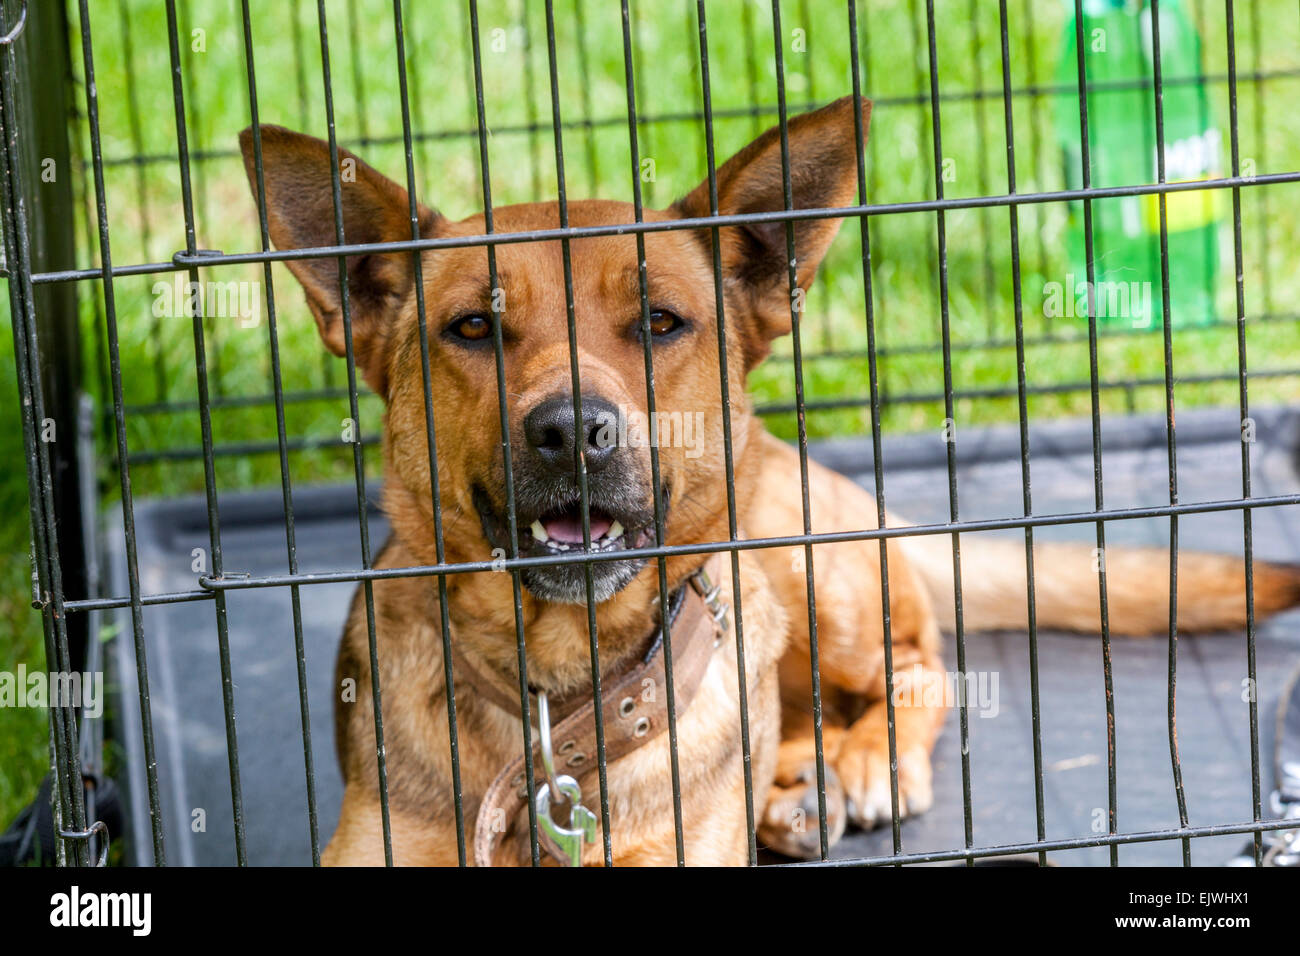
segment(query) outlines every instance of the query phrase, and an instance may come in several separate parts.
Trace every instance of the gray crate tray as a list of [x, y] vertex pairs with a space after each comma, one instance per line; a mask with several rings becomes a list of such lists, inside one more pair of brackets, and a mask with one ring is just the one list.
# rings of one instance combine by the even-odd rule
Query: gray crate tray
[[[235, 859], [215, 616], [211, 602], [150, 606], [143, 610], [168, 863], [229, 866]], [[228, 610], [248, 859], [255, 866], [311, 863], [292, 618], [287, 588], [230, 592]], [[1178, 689], [1180, 750], [1191, 824], [1243, 822], [1252, 818], [1248, 709], [1241, 699], [1247, 652], [1243, 634], [1180, 639]], [[1048, 839], [1089, 837], [1108, 800], [1102, 652], [1099, 639], [1041, 632], [1039, 640], [1046, 831]], [[970, 714], [970, 750], [974, 845], [1002, 846], [1036, 839], [1027, 637], [1020, 632], [967, 635], [967, 668], [999, 674], [999, 714], [991, 720]], [[1166, 727], [1166, 640], [1114, 640], [1119, 827], [1123, 832], [1160, 829], [1178, 824]], [[327, 839], [336, 822], [342, 790], [333, 749], [331, 672], [353, 584], [304, 588], [302, 602], [321, 837]], [[1123, 508], [1168, 504], [1167, 458], [1163, 417], [1107, 418], [1102, 427], [1106, 507]], [[146, 594], [191, 589], [191, 549], [208, 545], [205, 507], [201, 497], [136, 503], [141, 585]], [[1022, 514], [1018, 429], [998, 427], [957, 434], [960, 517], [973, 520], [1013, 517]], [[1178, 469], [1181, 502], [1223, 500], [1241, 496], [1240, 425], [1235, 410], [1205, 410], [1179, 416]], [[1094, 506], [1090, 424], [1070, 421], [1032, 429], [1033, 510], [1038, 514], [1088, 511]], [[299, 487], [294, 495], [299, 561], [304, 572], [360, 567], [355, 491], [350, 487]], [[918, 522], [943, 521], [949, 517], [944, 447], [937, 428], [933, 435], [901, 436], [884, 442], [885, 489], [888, 506]], [[150, 864], [152, 856], [130, 618], [122, 613], [110, 658], [110, 682], [118, 689], [116, 737], [125, 751], [132, 862]], [[220, 496], [225, 568], [262, 574], [288, 571], [279, 489]], [[963, 846], [962, 778], [956, 714], [950, 714], [934, 759], [936, 805], [929, 813], [902, 826], [905, 853]], [[1258, 440], [1250, 447], [1255, 496], [1300, 493], [1300, 411], [1272, 409], [1255, 413]], [[1300, 614], [1288, 613], [1257, 628], [1263, 788], [1272, 788], [1272, 716], [1281, 687], [1300, 659]], [[1300, 507], [1283, 505], [1254, 512], [1255, 555], [1260, 559], [1300, 562]], [[1242, 552], [1242, 514], [1229, 511], [1180, 518], [1181, 548]], [[872, 488], [871, 442], [853, 439], [814, 444], [813, 456]], [[1108, 522], [1107, 543], [1168, 545], [1168, 519]], [[1118, 849], [1121, 865], [1181, 863], [1178, 842], [1129, 844]], [[893, 843], [888, 830], [848, 834], [832, 854], [840, 858], [889, 854]], [[109, 594], [127, 594], [120, 512], [108, 516]], [[1241, 848], [1243, 837], [1193, 840], [1193, 863], [1219, 865]], [[1050, 853], [1061, 865], [1105, 865], [1108, 849], [1090, 848]], [[1036, 540], [1093, 540], [1091, 524], [1038, 529]], [[388, 531], [383, 516], [371, 508], [371, 536], [377, 547]], [[949, 636], [944, 656], [955, 671], [955, 643]], [[197, 831], [195, 810], [203, 810], [205, 829]]]

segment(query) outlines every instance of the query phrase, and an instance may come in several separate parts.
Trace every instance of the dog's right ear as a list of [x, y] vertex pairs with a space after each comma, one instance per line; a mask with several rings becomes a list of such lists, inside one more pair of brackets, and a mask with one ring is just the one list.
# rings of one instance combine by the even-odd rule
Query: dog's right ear
[[[773, 220], [720, 228], [720, 257], [725, 280], [745, 303], [744, 315], [736, 317], [741, 324], [747, 370], [754, 368], [770, 351], [772, 339], [791, 332], [791, 295], [785, 221]], [[857, 200], [857, 133], [860, 128], [864, 146], [871, 112], [871, 101], [862, 98], [860, 115], [855, 109], [853, 96], [846, 96], [816, 111], [789, 118], [787, 126], [791, 209], [846, 207]], [[785, 207], [785, 177], [780, 128], [773, 126], [716, 170], [719, 215], [751, 214], [782, 211]], [[843, 219], [836, 218], [795, 221], [793, 228], [797, 287], [806, 292]], [[706, 218], [711, 212], [708, 180], [677, 202], [672, 210], [683, 217]], [[712, 234], [702, 229], [701, 238], [708, 244]]]
[[[272, 125], [259, 126], [269, 232], [274, 245], [281, 250], [331, 246], [337, 243], [329, 145], [324, 141]], [[415, 287], [411, 252], [401, 253], [350, 256], [346, 258], [354, 358], [366, 380], [381, 396], [387, 392], [382, 346], [396, 310]], [[341, 147], [338, 152], [344, 243], [353, 244], [411, 240], [412, 236], [408, 192]], [[336, 355], [344, 356], [346, 347], [338, 265], [336, 257], [288, 260], [286, 264], [302, 285], [326, 346]], [[240, 133], [241, 148], [255, 200], [258, 192], [253, 127]], [[433, 236], [440, 216], [420, 204], [417, 208], [420, 237]]]

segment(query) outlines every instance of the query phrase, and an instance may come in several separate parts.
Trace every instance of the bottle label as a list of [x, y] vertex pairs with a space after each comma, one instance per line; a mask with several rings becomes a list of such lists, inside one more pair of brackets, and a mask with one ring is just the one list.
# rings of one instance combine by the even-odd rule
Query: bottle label
[[[1191, 182], [1222, 178], [1220, 159], [1222, 139], [1218, 129], [1210, 128], [1200, 134], [1189, 136], [1165, 145], [1166, 182]], [[1166, 221], [1169, 232], [1191, 230], [1217, 222], [1217, 190], [1192, 190], [1166, 193]], [[1149, 194], [1144, 199], [1146, 227], [1149, 232], [1158, 233], [1160, 228], [1159, 209], [1159, 194]], [[1153, 155], [1153, 169], [1158, 169], [1158, 156]]]

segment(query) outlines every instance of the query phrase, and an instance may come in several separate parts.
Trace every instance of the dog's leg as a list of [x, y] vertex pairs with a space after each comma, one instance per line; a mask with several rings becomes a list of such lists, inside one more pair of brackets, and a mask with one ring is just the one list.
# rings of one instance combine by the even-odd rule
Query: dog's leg
[[[902, 819], [928, 810], [933, 802], [930, 753], [945, 715], [943, 672], [936, 657], [929, 657], [923, 661], [895, 669], [894, 682], [896, 752], [898, 760], [899, 815]], [[892, 819], [892, 806], [887, 715], [887, 705], [882, 693], [849, 728], [840, 747], [835, 764], [846, 796], [850, 818], [859, 826], [872, 828]]]
[[[823, 746], [827, 791], [828, 830], [832, 845], [844, 833], [844, 819], [869, 829], [892, 819], [885, 675], [881, 665], [868, 680], [861, 680], [861, 665], [846, 673], [832, 667], [823, 659], [821, 668], [824, 715]], [[817, 827], [816, 752], [808, 701], [812, 698], [808, 656], [792, 648], [781, 664], [784, 717], [777, 775], [759, 833], [771, 847], [792, 856], [811, 859], [821, 852]], [[917, 643], [908, 641], [895, 649], [893, 680], [900, 819], [927, 811], [933, 802], [930, 754], [946, 713], [944, 674], [938, 653], [931, 649], [939, 633], [930, 619], [931, 637]], [[874, 657], [883, 666], [881, 646], [861, 648], [862, 658]], [[864, 633], [864, 644], [879, 637]], [[845, 720], [847, 727], [830, 722]], [[810, 818], [810, 827], [799, 826]]]
[[[819, 802], [817, 789], [815, 741], [810, 714], [791, 715], [802, 725], [796, 730], [784, 731], [778, 754], [777, 774], [759, 821], [758, 834], [761, 843], [786, 855], [798, 858], [817, 858], [820, 854]], [[845, 732], [843, 727], [823, 727], [823, 746], [825, 758], [826, 808], [829, 845], [834, 845], [842, 836], [848, 819], [844, 793], [832, 759], [838, 752]]]
[[[828, 783], [833, 772], [852, 821], [872, 826], [890, 817], [889, 753], [886, 708], [880, 548], [877, 541], [853, 541], [813, 547], [818, 658]], [[896, 701], [906, 702], [896, 713], [901, 814], [921, 813], [931, 802], [929, 754], [944, 714], [944, 696], [923, 693], [941, 667], [939, 632], [929, 597], [897, 542], [888, 543], [891, 648]], [[761, 549], [757, 554], [778, 598], [786, 607], [792, 633], [779, 669], [784, 708], [782, 768], [794, 773], [772, 790], [772, 822], [787, 820], [792, 807], [816, 806], [815, 786], [797, 780], [799, 768], [815, 765], [811, 731], [812, 671], [804, 549]], [[803, 531], [797, 452], [767, 436], [759, 498], [765, 506], [751, 510], [748, 532], [756, 537], [797, 535]], [[809, 491], [814, 533], [876, 527], [876, 507], [871, 495], [847, 479], [809, 461]], [[801, 857], [820, 851], [815, 829], [810, 840], [781, 842], [781, 849]]]

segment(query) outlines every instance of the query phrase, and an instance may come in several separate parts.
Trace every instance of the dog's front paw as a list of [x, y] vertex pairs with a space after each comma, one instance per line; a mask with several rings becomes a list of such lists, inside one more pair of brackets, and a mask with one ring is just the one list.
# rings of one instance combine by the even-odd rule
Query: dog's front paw
[[[819, 818], [819, 803], [816, 782], [816, 764], [811, 762], [798, 773], [790, 786], [773, 785], [758, 830], [759, 839], [771, 849], [796, 859], [814, 859], [820, 857], [821, 849]], [[827, 762], [825, 769], [828, 846], [834, 846], [844, 833], [848, 818], [846, 802], [843, 787], [833, 767]]]
[[[870, 750], [857, 751], [846, 748], [841, 753], [837, 766], [844, 789], [850, 819], [858, 826], [868, 830], [889, 823], [893, 815], [888, 754]], [[923, 748], [914, 748], [899, 754], [898, 786], [899, 792], [899, 818], [903, 819], [925, 812], [933, 805], [932, 775], [929, 753]]]

